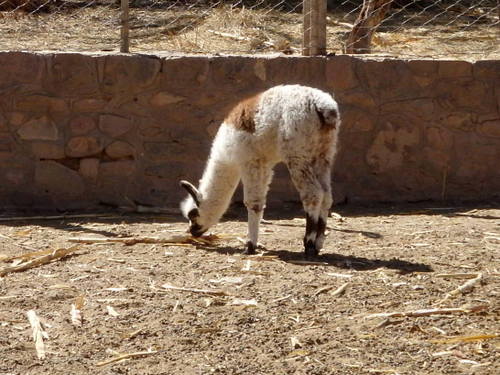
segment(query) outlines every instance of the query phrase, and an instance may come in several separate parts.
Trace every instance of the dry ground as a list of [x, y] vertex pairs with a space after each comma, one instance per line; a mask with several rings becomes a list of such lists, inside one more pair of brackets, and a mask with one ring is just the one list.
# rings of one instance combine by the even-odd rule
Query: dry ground
[[[260, 256], [241, 256], [241, 243], [235, 238], [244, 235], [246, 227], [241, 208], [235, 208], [229, 218], [213, 230], [221, 238], [214, 244], [166, 244], [80, 243], [74, 252], [66, 257], [22, 272], [7, 273], [0, 280], [0, 374], [364, 374], [478, 374], [491, 375], [500, 373], [499, 307], [500, 295], [500, 210], [499, 206], [465, 207], [436, 207], [428, 204], [399, 207], [362, 208], [342, 207], [337, 211], [344, 218], [332, 217], [325, 248], [316, 263], [303, 263], [300, 244], [305, 224], [297, 207], [288, 206], [266, 215], [261, 241], [265, 248]], [[137, 240], [155, 236], [164, 239], [184, 234], [186, 223], [177, 215], [115, 215], [83, 218], [15, 220], [11, 217], [0, 222], [0, 273], [8, 267], [27, 260], [11, 258], [34, 251], [73, 247], [72, 237], [87, 237], [118, 240], [131, 237]], [[32, 309], [41, 321], [38, 352], [45, 348], [45, 359], [38, 359], [27, 313]], [[78, 309], [71, 320], [72, 304]]]
[[[162, 9], [152, 7], [130, 8], [130, 52], [135, 53], [149, 53], [258, 54], [281, 53], [300, 55], [302, 42], [302, 16], [300, 9], [281, 11], [270, 9], [233, 8], [229, 6], [219, 6], [212, 8], [203, 7]], [[452, 58], [472, 60], [500, 58], [500, 28], [496, 8], [487, 8], [481, 1], [477, 6], [466, 10], [451, 8], [426, 10], [414, 9], [398, 9], [384, 23], [375, 35], [373, 42], [373, 54], [406, 57]], [[19, 12], [0, 12], [0, 50], [59, 51], [83, 51], [92, 52], [120, 50], [120, 10], [114, 4], [97, 6], [95, 2], [89, 2], [89, 7], [70, 9], [65, 8], [55, 9], [48, 13], [26, 14]], [[342, 53], [348, 34], [357, 15], [356, 9], [338, 9], [328, 14], [327, 29], [327, 53]]]

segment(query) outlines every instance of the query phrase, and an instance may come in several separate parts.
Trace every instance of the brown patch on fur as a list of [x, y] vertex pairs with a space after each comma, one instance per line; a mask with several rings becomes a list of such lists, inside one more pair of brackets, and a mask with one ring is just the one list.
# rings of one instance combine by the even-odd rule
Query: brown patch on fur
[[255, 131], [255, 116], [257, 112], [257, 108], [261, 94], [256, 95], [242, 101], [232, 109], [232, 110], [226, 118], [224, 122], [233, 126], [237, 129], [245, 131], [252, 133]]

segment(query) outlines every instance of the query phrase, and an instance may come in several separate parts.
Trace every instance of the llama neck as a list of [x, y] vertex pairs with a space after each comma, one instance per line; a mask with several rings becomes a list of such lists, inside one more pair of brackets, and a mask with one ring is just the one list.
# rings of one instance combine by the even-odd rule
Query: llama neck
[[229, 205], [240, 178], [240, 170], [235, 166], [210, 157], [200, 183], [199, 189], [203, 197], [200, 207], [200, 215], [207, 226], [211, 226], [217, 223], [225, 212]]

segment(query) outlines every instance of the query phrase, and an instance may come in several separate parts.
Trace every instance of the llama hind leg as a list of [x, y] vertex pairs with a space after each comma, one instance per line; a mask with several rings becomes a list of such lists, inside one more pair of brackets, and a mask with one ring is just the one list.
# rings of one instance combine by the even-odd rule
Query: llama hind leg
[[318, 177], [320, 181], [323, 192], [323, 196], [320, 213], [318, 220], [317, 229], [317, 236], [315, 242], [315, 246], [318, 251], [322, 249], [325, 238], [325, 230], [326, 230], [328, 214], [333, 202], [331, 186], [331, 167], [328, 163], [319, 168], [319, 173]]
[[244, 201], [248, 214], [248, 234], [245, 252], [245, 254], [255, 254], [258, 242], [259, 230], [260, 222], [263, 216], [268, 189], [273, 175], [272, 168], [268, 165], [256, 162], [247, 165], [242, 175], [242, 181], [244, 189]]
[[[298, 191], [306, 214], [306, 230], [303, 243], [306, 257], [316, 257], [319, 253], [320, 247], [317, 245], [323, 245], [318, 242], [318, 235], [320, 239], [324, 234], [326, 224], [326, 220], [322, 216], [323, 212], [322, 207], [323, 205], [324, 191], [311, 163], [289, 164], [288, 167], [294, 184]], [[321, 228], [320, 223], [325, 223]]]

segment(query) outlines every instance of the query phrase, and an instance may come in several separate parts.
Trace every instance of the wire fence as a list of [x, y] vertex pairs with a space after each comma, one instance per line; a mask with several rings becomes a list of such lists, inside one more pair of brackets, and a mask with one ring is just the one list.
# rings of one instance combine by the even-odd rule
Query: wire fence
[[0, 50], [57, 51], [128, 51], [135, 53], [269, 54], [274, 53], [315, 55], [322, 54], [363, 53], [408, 57], [449, 57], [473, 59], [500, 58], [500, 5], [498, 0], [303, 0], [39, 0], [0, 0]]

